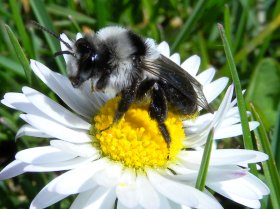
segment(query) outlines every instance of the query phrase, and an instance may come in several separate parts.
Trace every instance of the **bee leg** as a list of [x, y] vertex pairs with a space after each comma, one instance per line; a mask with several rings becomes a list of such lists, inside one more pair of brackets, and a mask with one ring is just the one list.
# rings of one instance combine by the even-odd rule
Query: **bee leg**
[[139, 86], [137, 90], [137, 94], [136, 96], [137, 100], [141, 100], [145, 97], [147, 92], [151, 89], [152, 89], [153, 86], [156, 81], [157, 80], [147, 79], [143, 81], [142, 81]]
[[[171, 140], [169, 132], [164, 122], [165, 122], [167, 115], [167, 102], [165, 94], [163, 90], [157, 82], [153, 85], [152, 90], [152, 96], [151, 94], [152, 100], [150, 104], [149, 111], [149, 113], [151, 118], [157, 121], [159, 129], [164, 138], [165, 141], [167, 145], [168, 150], [170, 147]], [[169, 159], [169, 155], [168, 153], [168, 157]]]
[[114, 117], [113, 122], [114, 123], [118, 122], [123, 116], [125, 112], [129, 109], [130, 105], [135, 101], [137, 90], [140, 83], [139, 80], [135, 80], [132, 85], [126, 89], [124, 89], [121, 93], [121, 99], [118, 105], [118, 108], [116, 112]]

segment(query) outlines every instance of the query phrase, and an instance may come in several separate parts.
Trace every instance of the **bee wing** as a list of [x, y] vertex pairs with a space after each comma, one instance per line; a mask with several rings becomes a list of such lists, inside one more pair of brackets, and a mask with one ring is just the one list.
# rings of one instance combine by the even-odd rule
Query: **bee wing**
[[144, 63], [144, 70], [160, 78], [168, 83], [178, 90], [188, 98], [191, 100], [194, 100], [193, 95], [193, 89], [195, 90], [197, 97], [196, 101], [197, 105], [203, 108], [212, 113], [213, 111], [211, 107], [209, 105], [205, 97], [202, 89], [202, 85], [193, 77], [186, 71], [183, 69], [178, 65], [169, 59], [162, 55], [157, 59], [155, 60], [145, 60]]

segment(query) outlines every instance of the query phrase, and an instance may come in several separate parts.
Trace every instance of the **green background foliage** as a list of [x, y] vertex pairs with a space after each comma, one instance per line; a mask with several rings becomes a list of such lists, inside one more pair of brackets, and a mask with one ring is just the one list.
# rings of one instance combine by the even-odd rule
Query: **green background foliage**
[[[181, 61], [194, 54], [198, 54], [202, 61], [200, 71], [202, 71], [213, 65], [217, 70], [216, 78], [223, 76], [231, 76], [227, 62], [222, 41], [216, 23], [224, 24], [225, 34], [229, 44], [243, 89], [247, 89], [245, 100], [249, 109], [249, 102], [253, 103], [257, 114], [262, 122], [262, 130], [253, 135], [253, 143], [256, 149], [267, 150], [257, 145], [260, 140], [266, 138], [269, 147], [272, 151], [271, 158], [275, 157], [278, 172], [280, 167], [280, 121], [280, 68], [279, 64], [280, 52], [280, 0], [168, 0], [164, 1], [136, 0], [86, 0], [82, 1], [70, 0], [28, 0], [5, 0], [0, 2], [0, 95], [1, 99], [6, 92], [20, 92], [23, 86], [30, 86], [42, 92], [57, 101], [61, 102], [42, 82], [33, 75], [28, 65], [28, 59], [37, 59], [55, 71], [66, 74], [65, 65], [61, 57], [54, 57], [54, 53], [59, 50], [59, 42], [51, 36], [33, 27], [31, 21], [36, 21], [58, 34], [63, 32], [73, 38], [77, 32], [94, 32], [103, 27], [110, 25], [118, 25], [126, 27], [143, 36], [154, 38], [157, 42], [166, 41], [170, 44], [173, 52], [179, 52], [181, 56]], [[59, 173], [30, 173], [12, 179], [0, 182], [0, 209], [28, 208], [29, 204], [42, 187]], [[16, 141], [14, 140], [17, 130], [23, 125], [23, 121], [19, 119], [19, 113], [0, 104], [0, 167], [2, 168], [13, 160], [16, 152], [26, 148], [47, 144], [47, 140], [41, 140], [28, 137], [24, 137]], [[235, 138], [221, 141], [218, 147], [243, 147], [242, 138]], [[262, 208], [277, 208], [275, 196], [262, 200]], [[243, 208], [243, 207], [221, 197], [217, 196], [225, 208]], [[74, 196], [55, 204], [49, 208], [68, 208]], [[259, 172], [258, 176], [266, 181], [267, 176]], [[216, 108], [221, 98], [212, 105]]]

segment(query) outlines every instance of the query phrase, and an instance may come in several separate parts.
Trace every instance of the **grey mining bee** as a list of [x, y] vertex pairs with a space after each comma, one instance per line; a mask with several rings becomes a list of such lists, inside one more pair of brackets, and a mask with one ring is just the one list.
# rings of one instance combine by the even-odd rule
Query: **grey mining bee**
[[187, 72], [178, 65], [157, 51], [155, 42], [152, 39], [144, 38], [127, 29], [116, 26], [111, 26], [103, 28], [94, 35], [88, 34], [74, 42], [73, 46], [71, 46], [57, 35], [37, 23], [33, 23], [39, 28], [51, 34], [61, 41], [67, 48], [67, 50], [57, 52], [56, 55], [60, 55], [67, 54], [73, 56], [67, 67], [69, 74], [69, 78], [74, 88], [78, 88], [86, 81], [91, 79], [94, 91], [113, 91], [117, 93], [121, 96], [117, 110], [114, 116], [113, 123], [118, 122], [126, 112], [132, 103], [140, 100], [146, 97], [150, 98], [149, 110], [150, 117], [155, 120], [158, 124], [159, 129], [163, 136], [169, 149], [171, 139], [165, 122], [168, 112], [168, 107], [172, 107], [172, 111], [181, 114], [191, 114], [196, 112], [199, 106], [212, 113], [212, 111], [203, 93], [201, 84]]

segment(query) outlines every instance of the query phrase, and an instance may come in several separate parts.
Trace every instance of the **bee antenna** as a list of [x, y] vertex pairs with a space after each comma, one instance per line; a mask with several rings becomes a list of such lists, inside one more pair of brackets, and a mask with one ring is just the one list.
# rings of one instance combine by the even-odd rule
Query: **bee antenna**
[[59, 51], [55, 53], [54, 56], [59, 56], [65, 54], [70, 55], [74, 57], [75, 57], [77, 56], [73, 53], [69, 51]]
[[57, 39], [61, 42], [70, 50], [72, 50], [72, 47], [58, 35], [56, 34], [52, 31], [41, 25], [37, 22], [32, 20], [32, 22], [31, 20], [32, 25], [36, 26], [37, 28], [48, 33]]

